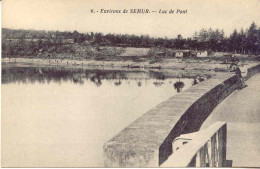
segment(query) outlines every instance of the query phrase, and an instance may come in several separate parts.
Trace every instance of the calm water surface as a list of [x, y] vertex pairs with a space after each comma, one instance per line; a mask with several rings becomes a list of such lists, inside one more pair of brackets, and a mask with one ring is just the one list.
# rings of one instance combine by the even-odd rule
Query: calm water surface
[[[174, 83], [179, 81], [179, 79], [168, 78], [159, 72], [123, 71], [86, 70], [78, 69], [52, 68], [14, 67], [7, 67], [2, 69], [2, 165], [12, 167], [64, 167], [103, 167], [103, 144], [122, 130], [148, 110], [177, 93], [174, 87]], [[192, 85], [192, 79], [180, 79], [184, 84], [183, 91]]]

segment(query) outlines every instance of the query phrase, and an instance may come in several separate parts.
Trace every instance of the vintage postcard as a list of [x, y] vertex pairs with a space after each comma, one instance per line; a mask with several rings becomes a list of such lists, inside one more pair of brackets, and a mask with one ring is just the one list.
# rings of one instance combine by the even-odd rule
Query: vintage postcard
[[2, 0], [2, 4], [1, 97], [1, 167], [165, 167], [260, 167], [260, 87], [260, 0], [181, 0], [55, 0]]

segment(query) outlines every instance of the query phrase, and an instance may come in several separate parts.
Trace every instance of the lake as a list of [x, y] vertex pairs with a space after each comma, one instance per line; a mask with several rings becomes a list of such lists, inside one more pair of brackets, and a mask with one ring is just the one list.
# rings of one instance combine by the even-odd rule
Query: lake
[[174, 83], [180, 81], [184, 83], [183, 88], [178, 90], [185, 90], [192, 86], [193, 79], [186, 78], [182, 79], [168, 77], [159, 71], [131, 70], [92, 70], [76, 68], [34, 67], [26, 66], [28, 67], [3, 66], [2, 69], [2, 166], [8, 167], [103, 167], [103, 144], [110, 139], [143, 114], [158, 104], [176, 94], [177, 90], [174, 87]]

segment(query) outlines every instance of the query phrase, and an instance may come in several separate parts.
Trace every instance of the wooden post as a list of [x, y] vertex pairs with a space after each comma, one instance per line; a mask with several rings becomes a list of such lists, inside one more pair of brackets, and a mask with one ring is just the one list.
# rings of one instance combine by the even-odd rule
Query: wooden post
[[211, 160], [210, 167], [216, 167], [216, 163], [215, 158], [216, 152], [215, 154], [216, 150], [216, 135], [215, 133], [211, 139]]
[[210, 157], [211, 153], [210, 155], [211, 151], [211, 148], [210, 145], [211, 147], [210, 140], [206, 143], [205, 147], [206, 159], [206, 167], [209, 167], [210, 165], [211, 160]]
[[226, 167], [226, 162], [227, 158], [226, 160], [226, 155], [227, 147], [226, 149], [227, 143], [227, 126], [226, 123], [223, 127], [223, 144], [224, 142], [223, 147], [223, 155], [224, 163], [224, 167]]
[[226, 157], [226, 125], [224, 125], [218, 132], [218, 140], [219, 140], [218, 145], [219, 149], [218, 147], [219, 164], [219, 167], [225, 167]]
[[227, 126], [225, 125], [219, 130], [220, 136], [221, 142], [220, 140], [221, 148], [221, 153], [220, 151], [221, 161], [220, 159], [221, 163], [221, 167], [225, 167], [226, 165], [226, 141], [227, 143], [226, 135], [227, 133], [226, 132]]
[[200, 167], [206, 167], [206, 143], [200, 150], [201, 154], [200, 152], [201, 157], [200, 160], [201, 160], [200, 165]]
[[223, 154], [222, 150], [223, 152], [222, 147], [223, 147], [222, 144], [223, 144], [222, 133], [220, 129], [218, 132], [218, 153], [217, 151], [218, 155], [218, 161], [219, 159], [218, 163], [218, 167], [223, 167], [223, 161], [222, 154]]
[[218, 154], [219, 148], [219, 134], [220, 133], [216, 132], [216, 136], [215, 149], [215, 159], [216, 167], [219, 167], [219, 152]]
[[200, 159], [201, 155], [200, 157], [200, 150], [199, 150], [196, 155], [196, 163], [195, 167], [200, 167], [201, 166], [200, 163], [201, 160]]

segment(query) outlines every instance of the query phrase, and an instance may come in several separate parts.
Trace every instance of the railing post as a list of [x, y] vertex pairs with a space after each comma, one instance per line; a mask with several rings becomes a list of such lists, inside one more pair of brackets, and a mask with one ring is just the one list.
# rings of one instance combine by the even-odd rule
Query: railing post
[[200, 151], [201, 150], [199, 150], [196, 155], [196, 163], [195, 167], [200, 167], [201, 166], [200, 162], [201, 162], [200, 158], [201, 159], [200, 153], [201, 155]]
[[206, 167], [209, 167], [210, 166], [211, 158], [210, 160], [211, 155], [210, 157], [211, 153], [210, 155], [211, 151], [210, 152], [211, 148], [210, 140], [208, 140], [205, 146], [207, 147], [205, 147], [206, 159]]
[[223, 142], [224, 140], [223, 144], [224, 142], [223, 147], [223, 153], [224, 163], [224, 167], [226, 167], [226, 160], [227, 162], [226, 156], [226, 152], [227, 138], [227, 126], [226, 123], [223, 127]]
[[196, 167], [206, 167], [206, 156], [205, 145], [197, 152], [196, 159]]
[[199, 160], [201, 160], [200, 164], [202, 165], [199, 167], [206, 167], [206, 144], [201, 148], [200, 152], [201, 150], [201, 159]]
[[215, 133], [211, 139], [211, 158], [210, 167], [216, 167], [216, 158], [215, 160], [216, 152], [216, 135]]
[[225, 125], [218, 131], [219, 135], [219, 145], [220, 149], [219, 152], [220, 160], [219, 158], [220, 164], [219, 168], [220, 167], [225, 167], [226, 165], [226, 125]]
[[215, 161], [216, 167], [220, 167], [219, 164], [219, 132], [216, 132], [216, 136], [215, 149]]
[[218, 167], [223, 167], [223, 156], [222, 158], [223, 152], [223, 148], [222, 150], [223, 146], [223, 139], [221, 130], [219, 130], [218, 133], [218, 157], [219, 157], [218, 161], [219, 159], [218, 163]]

